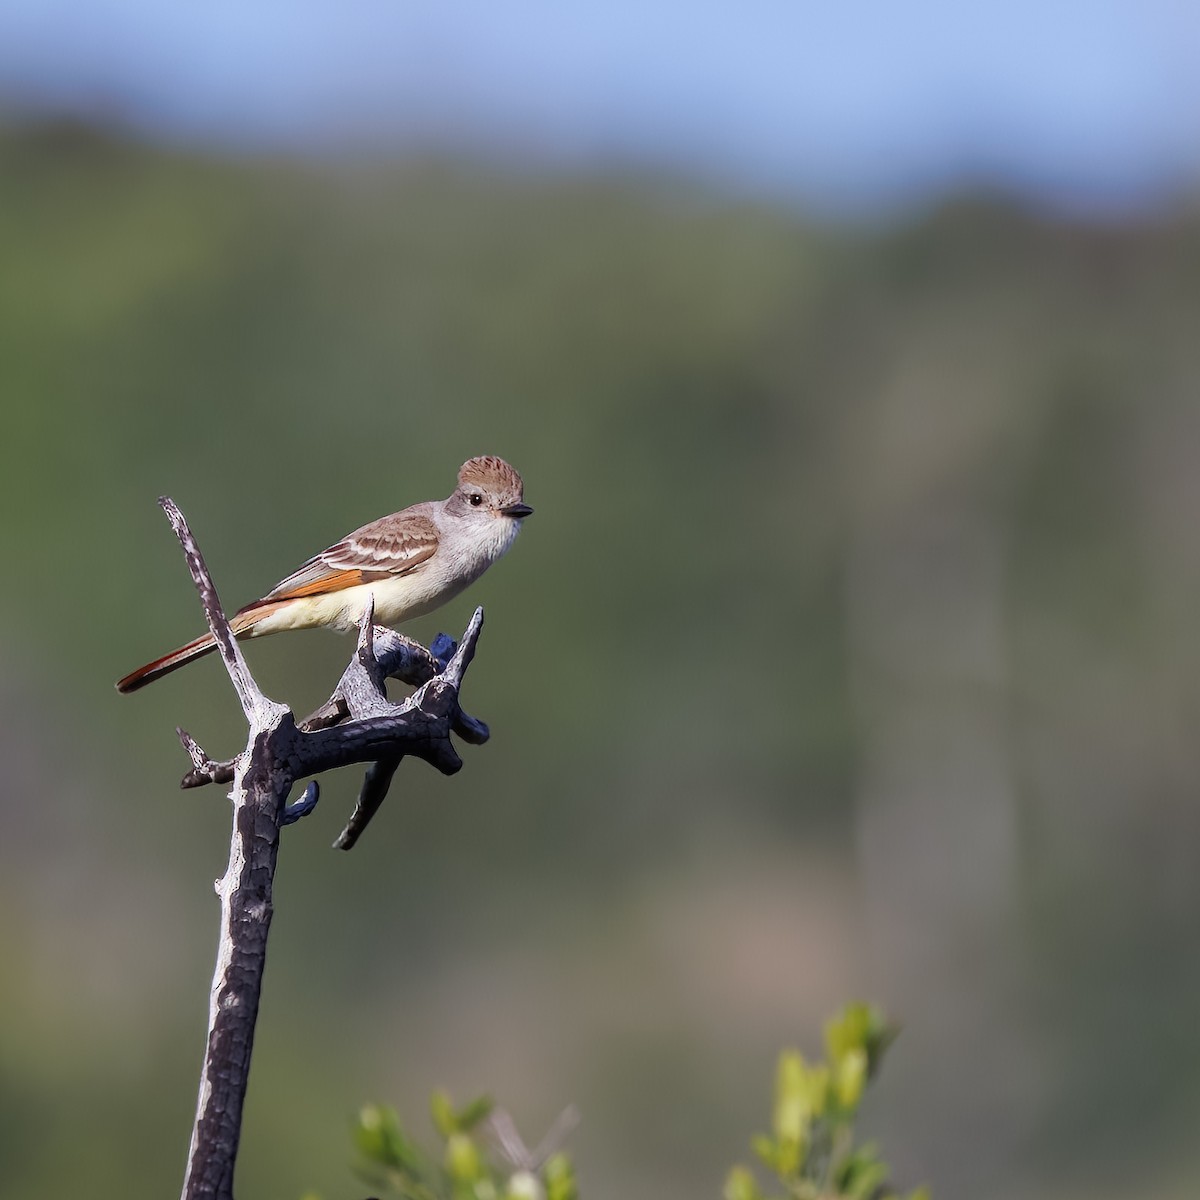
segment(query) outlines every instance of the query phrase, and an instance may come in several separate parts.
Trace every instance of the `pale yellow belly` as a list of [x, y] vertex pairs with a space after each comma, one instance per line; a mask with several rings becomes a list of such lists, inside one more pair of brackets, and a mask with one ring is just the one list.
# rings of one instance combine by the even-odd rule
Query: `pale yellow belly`
[[372, 593], [375, 600], [375, 623], [392, 625], [431, 611], [458, 593], [464, 585], [438, 587], [435, 580], [414, 575], [348, 588], [337, 592], [294, 599], [258, 621], [249, 633], [251, 637], [263, 636], [283, 631], [320, 627], [328, 627], [340, 632], [357, 630]]

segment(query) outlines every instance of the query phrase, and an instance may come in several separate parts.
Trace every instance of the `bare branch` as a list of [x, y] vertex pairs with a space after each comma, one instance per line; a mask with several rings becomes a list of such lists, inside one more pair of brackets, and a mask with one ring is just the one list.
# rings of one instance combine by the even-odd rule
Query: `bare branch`
[[346, 826], [333, 844], [334, 848], [348, 851], [354, 846], [363, 831], [382, 804], [387, 795], [392, 780], [401, 760], [398, 756], [391, 760], [378, 760], [369, 767], [364, 779], [356, 805]]
[[327, 729], [300, 735], [294, 749], [294, 761], [301, 769], [299, 774], [308, 775], [355, 763], [375, 762], [392, 757], [398, 753], [422, 758], [445, 774], [455, 774], [463, 764], [450, 741], [450, 720], [447, 712], [429, 712], [410, 706], [411, 698], [393, 712], [344, 723]]
[[483, 626], [484, 616], [482, 607], [477, 607], [460, 644], [454, 652], [445, 670], [440, 675], [445, 681], [456, 689], [460, 686], [466, 671], [474, 657], [478, 640]]
[[[177, 727], [176, 732], [185, 750], [189, 755], [193, 764], [193, 772], [198, 772], [208, 769], [212, 764], [202, 749], [186, 730], [181, 727]], [[230, 767], [230, 776], [232, 779], [232, 761]]]
[[[233, 635], [202, 556], [182, 514], [168, 497], [160, 501], [183, 547], [190, 572], [250, 727], [244, 752], [224, 762], [213, 760], [183, 728], [176, 730], [192, 765], [181, 786], [191, 787], [210, 782], [232, 782], [233, 826], [228, 866], [217, 886], [222, 908], [220, 940], [210, 999], [208, 1038], [182, 1200], [232, 1200], [232, 1184], [273, 905], [272, 896], [280, 829], [311, 813], [319, 800], [319, 784], [312, 779], [298, 801], [286, 804], [295, 781], [345, 764], [370, 763], [356, 807], [335, 846], [349, 850], [379, 808], [403, 757], [419, 757], [449, 775], [464, 765], [451, 741], [452, 732], [473, 745], [488, 740], [487, 725], [461, 712], [458, 693], [482, 628], [482, 609], [477, 609], [459, 645], [440, 634], [432, 652], [391, 630], [373, 625], [373, 604], [363, 616], [355, 655], [330, 699], [298, 727], [290, 709], [265, 697], [255, 681]], [[386, 679], [397, 677], [418, 690], [399, 704], [386, 695]]]
[[374, 602], [372, 597], [361, 620], [357, 648], [336, 690], [344, 697], [350, 717], [356, 720], [385, 713], [393, 707], [386, 694], [384, 673], [374, 653], [373, 629]]
[[[473, 617], [464, 638], [472, 637], [471, 648], [465, 649], [443, 634], [439, 634], [433, 645], [445, 648], [446, 658], [442, 661], [429, 650], [392, 629], [377, 625], [372, 626], [368, 645], [379, 673], [384, 679], [393, 679], [411, 686], [427, 684], [462, 651], [461, 666], [457, 671], [459, 681], [474, 652], [482, 622], [482, 609], [477, 612], [479, 626]], [[361, 625], [359, 651], [329, 699], [297, 724], [301, 732], [314, 732], [341, 724], [352, 716], [346, 689], [348, 676], [361, 681], [361, 670], [375, 678], [375, 672], [362, 664]], [[233, 780], [237, 759], [216, 760], [210, 757], [189, 738], [184, 743], [194, 767], [183, 776], [179, 786], [185, 790], [213, 783], [227, 783]], [[456, 703], [452, 716], [451, 731], [464, 742], [471, 745], [485, 745], [491, 734], [486, 723], [464, 712]]]
[[247, 719], [252, 721], [256, 711], [260, 711], [265, 718], [271, 710], [281, 708], [262, 693], [249, 670], [222, 608], [217, 592], [198, 546], [182, 513], [170, 497], [164, 496], [158, 500], [184, 550], [190, 574], [199, 593], [209, 628], [214, 638]]

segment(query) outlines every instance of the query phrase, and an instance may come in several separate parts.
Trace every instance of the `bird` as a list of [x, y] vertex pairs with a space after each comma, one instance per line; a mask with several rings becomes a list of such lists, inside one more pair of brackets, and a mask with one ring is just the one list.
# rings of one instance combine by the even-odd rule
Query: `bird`
[[[522, 523], [534, 510], [524, 502], [524, 483], [519, 473], [499, 456], [478, 456], [465, 461], [458, 473], [456, 487], [446, 500], [422, 502], [364, 525], [307, 561], [260, 598], [242, 607], [229, 622], [233, 633], [240, 640], [296, 629], [327, 627], [343, 633], [357, 628], [370, 601], [374, 600], [374, 621], [387, 626], [431, 612], [463, 591], [511, 548]], [[115, 685], [120, 693], [130, 693], [215, 650], [216, 642], [210, 631], [123, 676]]]

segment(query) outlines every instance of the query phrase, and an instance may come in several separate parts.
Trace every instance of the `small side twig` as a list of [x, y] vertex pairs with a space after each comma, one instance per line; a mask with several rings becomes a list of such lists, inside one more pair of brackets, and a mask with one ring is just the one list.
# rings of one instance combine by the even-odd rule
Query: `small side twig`
[[347, 851], [353, 848], [367, 825], [379, 809], [387, 795], [395, 773], [401, 763], [401, 757], [388, 760], [379, 760], [368, 768], [354, 809], [345, 827], [333, 843], [334, 848]]

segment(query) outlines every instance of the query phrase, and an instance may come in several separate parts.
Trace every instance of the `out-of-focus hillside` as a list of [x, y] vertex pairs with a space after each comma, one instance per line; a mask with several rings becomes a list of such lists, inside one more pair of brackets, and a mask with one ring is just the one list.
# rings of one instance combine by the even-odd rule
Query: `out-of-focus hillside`
[[[466, 596], [410, 632], [460, 631], [476, 600], [489, 618], [466, 698], [495, 734], [452, 781], [414, 764], [354, 854], [330, 851], [357, 780], [330, 781], [317, 814], [286, 835], [240, 1181], [243, 1195], [353, 1197], [345, 1124], [362, 1099], [387, 1099], [416, 1117], [430, 1086], [494, 1090], [534, 1136], [570, 1100], [585, 1113], [574, 1146], [586, 1195], [636, 1200], [711, 1195], [755, 1128], [776, 1048], [816, 1038], [819, 1018], [841, 998], [866, 993], [906, 1024], [871, 1114], [892, 1162], [945, 1197], [1190, 1197], [1199, 1185], [1200, 1046], [1191, 1029], [1200, 991], [1200, 819], [1195, 801], [1200, 683], [1200, 224], [1193, 215], [1112, 230], [1043, 222], [992, 200], [963, 200], [897, 229], [817, 229], [790, 215], [634, 178], [537, 179], [434, 164], [317, 166], [169, 156], [62, 126], [0, 136], [0, 533], [5, 585], [0, 591], [0, 955], [0, 1193], [10, 1200], [76, 1195], [146, 1199], [178, 1186], [198, 1065], [226, 832], [220, 796], [178, 792], [177, 722], [215, 751], [241, 745], [236, 705], [212, 660], [126, 699], [110, 681], [198, 630], [199, 609], [155, 496], [169, 492], [189, 515], [227, 602], [240, 605], [357, 523], [448, 489], [465, 456], [498, 452], [520, 468], [536, 512], [512, 555]], [[250, 652], [265, 687], [306, 712], [336, 681], [351, 644], [318, 634], [268, 640]]]

